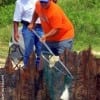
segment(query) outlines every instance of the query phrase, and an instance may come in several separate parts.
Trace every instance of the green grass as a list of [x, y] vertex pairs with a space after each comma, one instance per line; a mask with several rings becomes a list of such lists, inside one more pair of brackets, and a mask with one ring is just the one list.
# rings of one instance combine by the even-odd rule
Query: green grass
[[12, 27], [12, 25], [8, 25], [0, 29], [0, 58], [4, 58], [7, 57], [8, 53], [9, 45], [9, 41], [11, 37]]

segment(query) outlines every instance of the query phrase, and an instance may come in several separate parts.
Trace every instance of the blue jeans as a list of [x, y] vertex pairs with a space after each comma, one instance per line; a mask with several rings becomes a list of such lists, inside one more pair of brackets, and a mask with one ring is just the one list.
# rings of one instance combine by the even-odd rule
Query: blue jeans
[[[72, 49], [73, 41], [73, 39], [68, 39], [70, 40], [66, 40], [57, 42], [46, 42], [48, 46], [55, 55], [57, 56], [63, 53], [66, 48], [70, 50]], [[49, 52], [44, 45], [42, 48], [42, 52], [45, 53], [49, 53]]]
[[[22, 33], [24, 39], [25, 49], [23, 60], [24, 64], [25, 67], [28, 63], [29, 58], [33, 50], [34, 45], [35, 47], [35, 51], [38, 57], [39, 56], [41, 55], [41, 49], [42, 45], [38, 38], [36, 37], [34, 33], [27, 28], [27, 27], [28, 26], [23, 24]], [[41, 26], [37, 26], [36, 28], [35, 26], [35, 31], [37, 32], [40, 37], [41, 35], [42, 37], [43, 33]]]

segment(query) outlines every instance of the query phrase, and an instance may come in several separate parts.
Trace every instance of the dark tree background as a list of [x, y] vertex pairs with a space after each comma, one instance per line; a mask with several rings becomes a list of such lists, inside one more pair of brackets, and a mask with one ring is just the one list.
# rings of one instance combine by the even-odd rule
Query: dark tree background
[[10, 5], [9, 4], [15, 3], [16, 0], [0, 0], [0, 6]]

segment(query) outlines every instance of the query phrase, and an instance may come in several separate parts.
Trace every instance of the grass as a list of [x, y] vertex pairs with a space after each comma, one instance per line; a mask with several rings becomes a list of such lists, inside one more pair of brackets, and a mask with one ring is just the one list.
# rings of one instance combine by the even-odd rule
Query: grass
[[6, 58], [8, 54], [9, 45], [9, 41], [11, 37], [12, 25], [7, 25], [7, 26], [0, 29], [0, 58]]

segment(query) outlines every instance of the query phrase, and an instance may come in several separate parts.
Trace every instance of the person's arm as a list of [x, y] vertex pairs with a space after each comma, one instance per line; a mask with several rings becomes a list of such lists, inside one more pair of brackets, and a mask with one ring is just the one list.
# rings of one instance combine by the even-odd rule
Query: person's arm
[[19, 39], [18, 27], [19, 25], [19, 22], [13, 21], [13, 25], [14, 33], [14, 39], [17, 43]]
[[33, 14], [31, 23], [28, 25], [28, 27], [31, 31], [35, 26], [35, 23], [38, 17], [38, 15], [35, 11], [34, 14]]
[[59, 30], [58, 28], [54, 29], [53, 29], [49, 32], [41, 37], [40, 40], [41, 42], [45, 42], [46, 40], [46, 38], [51, 37], [57, 34]]
[[13, 18], [13, 27], [14, 35], [14, 39], [17, 43], [19, 39], [19, 30], [18, 32], [19, 23], [21, 22], [23, 11], [22, 4], [17, 0], [16, 0], [16, 4], [14, 13]]

